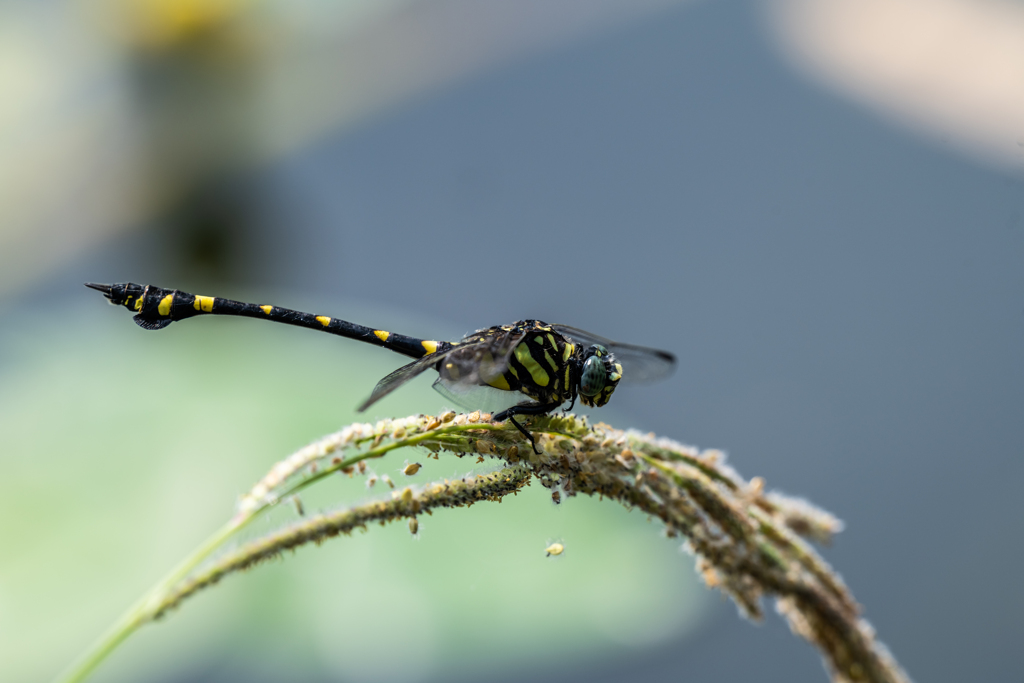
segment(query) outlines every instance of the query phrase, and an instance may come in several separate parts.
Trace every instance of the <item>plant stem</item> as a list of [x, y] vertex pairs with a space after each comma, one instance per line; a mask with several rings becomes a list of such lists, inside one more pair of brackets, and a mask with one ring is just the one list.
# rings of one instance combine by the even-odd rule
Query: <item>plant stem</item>
[[[764, 491], [764, 479], [743, 480], [715, 451], [701, 451], [654, 436], [616, 430], [605, 424], [592, 425], [574, 416], [547, 416], [530, 419], [529, 428], [540, 450], [536, 453], [512, 425], [490, 422], [490, 416], [476, 412], [468, 415], [416, 416], [372, 424], [355, 424], [309, 445], [276, 464], [240, 501], [237, 514], [126, 612], [57, 683], [79, 683], [134, 631], [226, 576], [301, 545], [320, 542], [374, 522], [410, 519], [435, 507], [462, 507], [516, 493], [533, 479], [552, 491], [554, 500], [582, 494], [612, 499], [662, 520], [670, 537], [684, 536], [697, 558], [697, 569], [708, 585], [725, 591], [753, 619], [763, 618], [763, 598], [772, 598], [793, 631], [819, 648], [834, 683], [909, 683], [909, 678], [875, 635], [846, 585], [806, 541], [826, 542], [843, 524], [807, 502]], [[280, 501], [340, 471], [351, 476], [364, 459], [380, 458], [397, 448], [414, 446], [503, 461], [507, 466], [496, 472], [392, 492], [392, 498], [306, 517], [205, 562], [242, 528]]]
[[96, 641], [82, 657], [58, 677], [58, 683], [77, 683], [84, 680], [120, 643], [151, 618], [152, 607], [159, 604], [166, 593], [193, 570], [232, 535], [251, 521], [255, 515], [247, 515], [243, 517], [236, 517], [212, 535], [135, 603]]

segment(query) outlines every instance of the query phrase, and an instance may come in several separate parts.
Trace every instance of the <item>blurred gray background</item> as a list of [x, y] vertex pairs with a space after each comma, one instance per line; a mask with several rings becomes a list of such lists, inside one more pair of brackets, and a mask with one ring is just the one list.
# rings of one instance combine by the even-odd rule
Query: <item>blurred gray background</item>
[[[373, 105], [336, 128], [256, 154], [230, 114], [224, 115], [237, 140], [214, 134], [229, 161], [175, 162], [173, 173], [159, 163], [170, 138], [144, 132], [168, 101], [242, 77], [232, 72], [195, 87], [189, 53], [147, 52], [127, 63], [135, 126], [167, 191], [116, 230], [97, 230], [50, 264], [30, 265], [39, 244], [16, 256], [26, 266], [0, 298], [0, 379], [14, 375], [39, 328], [34, 312], [102, 324], [113, 355], [121, 336], [139, 335], [136, 351], [152, 340], [82, 287], [80, 282], [144, 282], [237, 298], [254, 291], [282, 305], [348, 317], [349, 304], [404, 333], [456, 337], [475, 328], [530, 317], [572, 324], [616, 339], [667, 348], [681, 359], [677, 375], [662, 384], [616, 393], [612, 422], [725, 451], [738, 471], [825, 506], [848, 524], [824, 557], [842, 573], [883, 640], [916, 681], [1016, 681], [1024, 667], [1021, 585], [1024, 451], [1024, 117], [1015, 137], [988, 144], [969, 122], [944, 129], [907, 104], [888, 110], [876, 100], [795, 62], [784, 19], [811, 3], [706, 2], [645, 4], [642, 10], [609, 9], [584, 30], [572, 22], [587, 12], [568, 2], [564, 31], [522, 31], [523, 48]], [[603, 655], [534, 658], [525, 650], [507, 667], [427, 669], [404, 675], [404, 680], [825, 681], [818, 655], [773, 615], [758, 627], [741, 620], [732, 605], [713, 594], [704, 618], [668, 640]], [[166, 682], [242, 680], [229, 652], [213, 651], [145, 675]], [[460, 37], [475, 29], [457, 20], [465, 5], [423, 2], [399, 9], [392, 22], [449, 23]], [[60, 659], [74, 655], [127, 602], [115, 602], [68, 637]], [[253, 58], [233, 67], [254, 80], [267, 63]], [[328, 341], [324, 347], [344, 364], [353, 347]], [[146, 378], [137, 376], [118, 388], [129, 402]], [[362, 384], [338, 401], [347, 410], [370, 386]], [[305, 680], [349, 680], [314, 668]], [[333, 87], [329, 69], [321, 73], [312, 92]], [[148, 647], [159, 647], [161, 625], [149, 628]], [[281, 354], [301, 331], [284, 330]], [[75, 202], [55, 211], [73, 223]], [[297, 117], [317, 102], [292, 101]], [[91, 328], [84, 323], [65, 334], [84, 338]], [[0, 455], [11, 473], [14, 452]], [[558, 611], [575, 609], [554, 595]], [[543, 26], [559, 25], [539, 9]]]

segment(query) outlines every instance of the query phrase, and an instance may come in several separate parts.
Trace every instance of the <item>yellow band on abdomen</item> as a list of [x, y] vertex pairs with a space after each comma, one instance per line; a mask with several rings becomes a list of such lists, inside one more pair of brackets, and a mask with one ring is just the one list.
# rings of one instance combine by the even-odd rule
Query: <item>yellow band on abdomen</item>
[[174, 296], [173, 294], [169, 294], [162, 298], [158, 305], [158, 314], [161, 316], [169, 316], [172, 307]]
[[194, 302], [194, 310], [200, 311], [208, 313], [211, 312], [214, 304], [214, 298], [208, 296], [196, 295]]

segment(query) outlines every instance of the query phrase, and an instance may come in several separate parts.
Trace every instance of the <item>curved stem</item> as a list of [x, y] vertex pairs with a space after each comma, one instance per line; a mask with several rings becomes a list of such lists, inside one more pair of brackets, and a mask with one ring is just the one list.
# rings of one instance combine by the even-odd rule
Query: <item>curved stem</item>
[[[58, 676], [55, 683], [78, 683], [84, 680], [116, 647], [141, 626], [150, 621], [175, 587], [226, 541], [274, 503], [269, 501], [264, 501], [251, 509], [240, 512], [213, 534], [138, 600], [73, 664]], [[297, 492], [335, 472], [367, 459], [381, 457], [390, 451], [401, 447], [415, 445], [427, 440], [439, 438], [444, 441], [444, 436], [471, 428], [480, 429], [494, 428], [491, 424], [450, 425], [386, 443], [350, 457], [319, 471], [296, 483], [280, 494], [280, 499]]]
[[[433, 507], [458, 507], [501, 498], [534, 480], [556, 493], [598, 495], [635, 507], [663, 521], [669, 536], [685, 536], [698, 558], [698, 569], [705, 581], [729, 594], [747, 615], [761, 618], [763, 597], [772, 597], [793, 631], [818, 647], [835, 682], [906, 683], [910, 680], [876, 637], [846, 585], [804, 539], [826, 540], [843, 526], [837, 519], [805, 502], [765, 491], [763, 479], [744, 480], [717, 456], [649, 435], [620, 431], [603, 424], [592, 425], [575, 417], [546, 416], [531, 420], [530, 431], [542, 449], [519, 449], [526, 441], [511, 425], [493, 423], [488, 416], [447, 414], [438, 418], [422, 415], [370, 424], [357, 423], [300, 450], [275, 465], [241, 500], [237, 514], [140, 599], [59, 679], [59, 683], [79, 683], [135, 630], [228, 574], [298, 546], [346, 533], [371, 521], [387, 522], [416, 515]], [[269, 533], [221, 557], [210, 558], [237, 532], [280, 501], [338, 471], [348, 472], [363, 460], [382, 457], [394, 449], [415, 445], [501, 460], [514, 467], [453, 482], [436, 482], [416, 491], [408, 485], [390, 499], [317, 515]]]
[[160, 604], [162, 597], [232, 535], [251, 521], [255, 515], [249, 515], [243, 518], [237, 518], [224, 525], [147, 592], [118, 619], [86, 652], [83, 656], [57, 678], [58, 683], [77, 683], [83, 680], [124, 640], [152, 617], [152, 606]]

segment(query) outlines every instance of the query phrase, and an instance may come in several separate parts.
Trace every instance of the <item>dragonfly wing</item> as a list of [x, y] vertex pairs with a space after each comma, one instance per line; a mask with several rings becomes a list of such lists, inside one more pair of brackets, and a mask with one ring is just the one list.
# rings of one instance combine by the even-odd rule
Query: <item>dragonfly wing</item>
[[523, 339], [523, 333], [499, 328], [492, 328], [468, 336], [448, 355], [441, 369], [441, 377], [453, 392], [464, 393], [476, 387], [486, 385], [503, 374], [508, 367], [509, 359], [518, 343]]
[[676, 359], [674, 355], [668, 352], [652, 348], [633, 345], [617, 343], [608, 348], [623, 366], [623, 381], [628, 384], [653, 382], [666, 378], [674, 372], [676, 364]]
[[519, 392], [503, 390], [488, 386], [471, 386], [463, 382], [456, 383], [439, 377], [433, 384], [434, 389], [456, 405], [469, 410], [479, 410], [493, 414], [501, 412], [516, 405], [535, 402]]
[[[441, 392], [455, 402], [465, 406], [468, 399], [458, 397], [470, 393], [471, 389], [490, 388], [481, 386], [502, 374], [508, 366], [508, 360], [516, 345], [522, 339], [522, 333], [500, 328], [491, 328], [470, 335], [444, 351], [427, 355], [396, 370], [378, 382], [370, 397], [356, 409], [362, 411], [429, 368], [438, 367], [448, 392]], [[515, 391], [516, 400], [522, 400], [522, 395]], [[510, 393], [495, 389], [498, 393]], [[478, 399], [471, 399], [471, 403], [476, 403]]]
[[416, 377], [426, 370], [432, 368], [460, 347], [455, 347], [444, 351], [427, 355], [399, 368], [383, 378], [378, 382], [370, 396], [357, 408], [358, 413], [364, 411], [374, 403]]
[[676, 364], [676, 357], [669, 352], [642, 346], [614, 342], [608, 339], [580, 329], [563, 325], [553, 325], [552, 327], [561, 334], [569, 337], [575, 342], [584, 346], [597, 345], [604, 346], [615, 355], [617, 361], [623, 365], [623, 375], [622, 382], [627, 384], [651, 382], [665, 378], [673, 372]]

